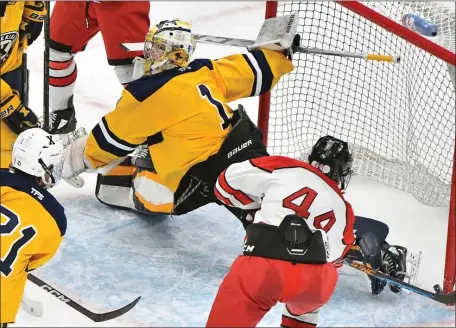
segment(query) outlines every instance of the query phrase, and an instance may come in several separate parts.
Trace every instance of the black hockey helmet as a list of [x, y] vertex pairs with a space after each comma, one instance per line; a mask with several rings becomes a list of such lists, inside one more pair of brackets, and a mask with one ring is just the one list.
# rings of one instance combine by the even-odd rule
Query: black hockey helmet
[[353, 157], [349, 149], [347, 142], [341, 140], [328, 135], [320, 138], [313, 147], [308, 159], [308, 161], [311, 165], [316, 167], [321, 170], [324, 174], [337, 183], [338, 183], [343, 192], [346, 188], [352, 174]]

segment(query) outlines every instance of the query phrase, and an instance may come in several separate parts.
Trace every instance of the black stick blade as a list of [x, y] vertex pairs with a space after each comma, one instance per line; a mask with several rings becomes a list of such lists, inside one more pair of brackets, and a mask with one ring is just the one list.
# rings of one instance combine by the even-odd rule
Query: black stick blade
[[97, 314], [98, 313], [92, 313], [92, 315], [88, 317], [96, 322], [100, 322], [110, 320], [118, 317], [123, 315], [132, 309], [139, 301], [141, 297], [142, 296], [140, 296], [127, 305], [119, 309], [110, 312]]
[[74, 301], [62, 293], [46, 283], [37, 277], [30, 273], [29, 272], [27, 279], [58, 299], [82, 314], [95, 322], [100, 322], [110, 320], [118, 317], [126, 313], [132, 309], [140, 300], [141, 296], [136, 299], [127, 305], [119, 309], [112, 311], [104, 313], [95, 313], [87, 309], [78, 303]]

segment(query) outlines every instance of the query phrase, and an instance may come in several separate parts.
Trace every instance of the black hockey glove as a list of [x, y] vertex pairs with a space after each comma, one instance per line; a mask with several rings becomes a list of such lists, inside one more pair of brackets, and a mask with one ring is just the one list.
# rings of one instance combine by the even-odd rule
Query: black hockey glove
[[252, 223], [253, 223], [255, 212], [258, 210], [244, 210], [239, 208], [228, 206], [222, 203], [218, 200], [216, 200], [216, 204], [217, 203], [224, 206], [234, 215], [235, 215], [237, 219], [241, 222], [245, 230]]
[[24, 12], [23, 10], [22, 20], [19, 31], [20, 40], [22, 41], [25, 36], [27, 39], [27, 44], [30, 45], [37, 39], [41, 32], [43, 27], [43, 23], [45, 19], [47, 12], [44, 1], [26, 1], [24, 5]]
[[29, 108], [20, 102], [17, 105], [17, 101], [13, 95], [11, 99], [7, 99], [1, 106], [1, 118], [5, 123], [14, 133], [19, 134], [27, 129], [32, 128], [39, 127], [39, 123], [38, 118], [34, 112]]

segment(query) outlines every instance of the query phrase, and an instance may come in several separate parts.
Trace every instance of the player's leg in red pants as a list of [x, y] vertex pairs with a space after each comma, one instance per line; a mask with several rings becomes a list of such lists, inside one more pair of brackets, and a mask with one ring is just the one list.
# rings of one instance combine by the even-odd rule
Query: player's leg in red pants
[[77, 68], [76, 63], [73, 58], [76, 53], [84, 50], [88, 42], [99, 30], [99, 28], [92, 2], [82, 1], [56, 1], [52, 11], [50, 23], [50, 76], [49, 80], [50, 86], [50, 108], [53, 110], [65, 109], [68, 105], [68, 100], [72, 96], [77, 76]]
[[239, 256], [235, 261], [221, 284], [214, 302], [206, 326], [211, 327], [254, 327], [277, 302], [288, 304], [299, 325], [294, 327], [309, 327], [308, 323], [300, 321], [298, 316], [305, 313], [309, 313], [321, 307], [328, 301], [334, 290], [337, 280], [337, 270], [330, 264], [319, 265], [301, 264], [294, 264], [289, 262], [250, 256]]
[[149, 21], [150, 1], [103, 1], [93, 5], [97, 16], [100, 29], [105, 45], [109, 65], [114, 66], [115, 71], [120, 83], [124, 84], [131, 81], [133, 72], [133, 59], [137, 56], [143, 56], [143, 51], [132, 52], [126, 50], [121, 47], [121, 43], [138, 42], [144, 42], [145, 36], [149, 30], [150, 20]]

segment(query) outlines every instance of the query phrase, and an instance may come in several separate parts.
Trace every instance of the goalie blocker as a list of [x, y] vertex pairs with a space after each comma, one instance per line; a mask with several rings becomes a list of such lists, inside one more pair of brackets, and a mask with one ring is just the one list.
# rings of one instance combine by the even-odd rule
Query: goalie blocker
[[[132, 210], [144, 214], [169, 214], [178, 215], [185, 214], [209, 203], [218, 202], [213, 192], [215, 182], [220, 173], [231, 164], [253, 158], [267, 156], [268, 154], [262, 142], [262, 136], [260, 131], [250, 119], [241, 105], [234, 112], [231, 121], [233, 127], [221, 147], [218, 153], [191, 168], [181, 180], [175, 194], [162, 182], [155, 170], [146, 145], [137, 149], [133, 155], [128, 157], [116, 167], [106, 174], [97, 174], [96, 196], [100, 202], [110, 206]], [[245, 211], [233, 208], [228, 208], [236, 217], [243, 222], [246, 215]]]

